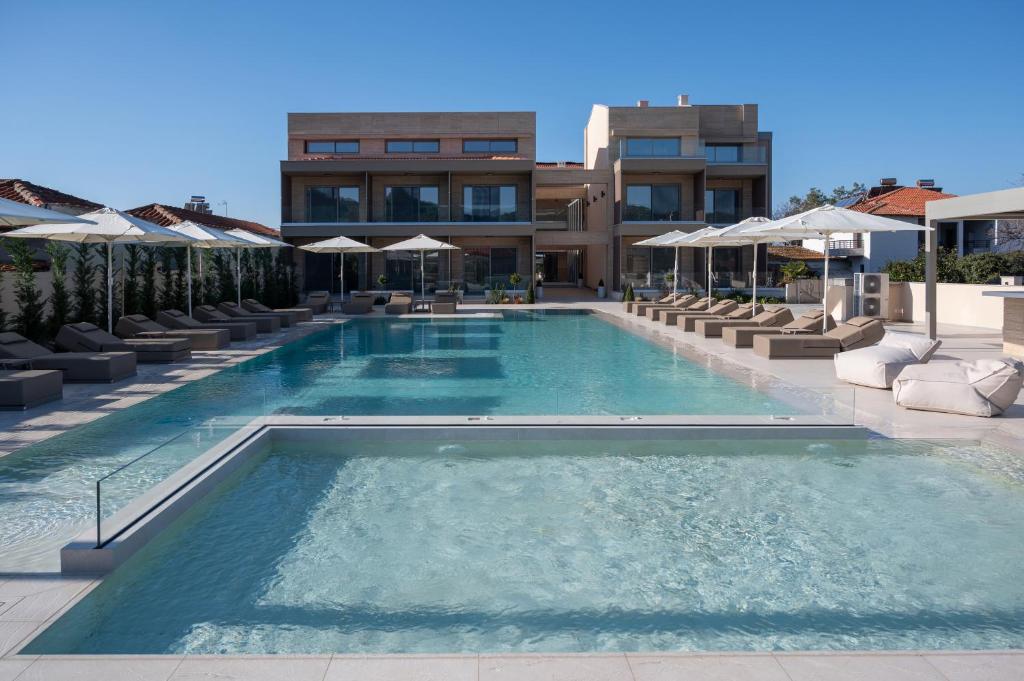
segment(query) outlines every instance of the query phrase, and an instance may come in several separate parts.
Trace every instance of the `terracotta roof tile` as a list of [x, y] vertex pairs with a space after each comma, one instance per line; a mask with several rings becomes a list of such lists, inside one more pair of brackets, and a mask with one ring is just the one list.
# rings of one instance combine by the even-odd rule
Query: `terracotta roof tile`
[[903, 187], [873, 198], [864, 200], [849, 207], [850, 210], [883, 216], [914, 216], [923, 217], [925, 213], [925, 204], [929, 201], [941, 199], [952, 198], [958, 195], [914, 187]]
[[[809, 261], [824, 260], [825, 258], [823, 253], [800, 246], [773, 246], [769, 245], [767, 249], [769, 257], [786, 260], [800, 260]], [[830, 256], [830, 260], [835, 260], [838, 256]]]
[[12, 179], [0, 179], [0, 197], [6, 199], [40, 207], [59, 204], [81, 207], [84, 212], [100, 209], [103, 205], [49, 188], [23, 180], [14, 178]]
[[259, 223], [211, 214], [201, 213], [182, 208], [154, 203], [132, 209], [126, 211], [135, 216], [162, 226], [168, 226], [189, 220], [212, 227], [220, 229], [239, 229], [280, 239], [280, 233], [276, 230]]

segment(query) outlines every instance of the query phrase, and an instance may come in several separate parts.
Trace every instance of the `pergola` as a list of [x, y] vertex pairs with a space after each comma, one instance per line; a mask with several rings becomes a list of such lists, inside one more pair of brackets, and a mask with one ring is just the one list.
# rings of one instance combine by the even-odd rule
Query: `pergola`
[[937, 265], [938, 223], [945, 221], [1001, 219], [1024, 219], [1024, 187], [1006, 190], [961, 196], [954, 198], [930, 201], [925, 204], [925, 224], [933, 229], [925, 233], [926, 271], [925, 304], [927, 329], [929, 337], [935, 339], [937, 335]]

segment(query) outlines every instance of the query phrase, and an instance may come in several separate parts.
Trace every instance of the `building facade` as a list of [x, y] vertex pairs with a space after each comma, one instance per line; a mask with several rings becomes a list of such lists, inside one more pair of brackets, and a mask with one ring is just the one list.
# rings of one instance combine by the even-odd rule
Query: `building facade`
[[[427, 292], [456, 287], [471, 295], [508, 282], [510, 275], [537, 276], [547, 286], [579, 286], [620, 290], [626, 285], [658, 287], [673, 268], [672, 250], [634, 247], [636, 241], [674, 229], [692, 232], [707, 224], [729, 224], [753, 215], [766, 215], [771, 204], [771, 134], [758, 131], [755, 105], [693, 106], [682, 96], [675, 106], [593, 107], [584, 135], [584, 162], [537, 162], [536, 115], [530, 112], [394, 113], [293, 113], [288, 116], [288, 159], [281, 162], [282, 237], [296, 246], [342, 234], [379, 248], [420, 233], [452, 243], [461, 249], [430, 256], [427, 262]], [[419, 289], [413, 255], [384, 252], [344, 258], [345, 289]], [[336, 290], [341, 258], [295, 250], [306, 289]], [[743, 273], [752, 249], [723, 249], [716, 269]], [[700, 255], [686, 254], [682, 273], [698, 279], [704, 265]]]

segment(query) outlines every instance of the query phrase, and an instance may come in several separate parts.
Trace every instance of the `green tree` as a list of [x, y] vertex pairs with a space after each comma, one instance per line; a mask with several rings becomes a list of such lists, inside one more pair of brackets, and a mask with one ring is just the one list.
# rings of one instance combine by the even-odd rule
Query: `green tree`
[[167, 247], [161, 247], [158, 249], [160, 262], [161, 280], [159, 299], [159, 309], [165, 309], [176, 308], [175, 299], [174, 270], [173, 253], [171, 248]]
[[186, 266], [190, 264], [186, 262], [187, 256], [187, 249], [179, 247], [173, 249], [174, 253], [175, 269], [174, 294], [174, 305], [173, 309], [183, 310], [187, 308], [187, 282], [186, 277], [187, 275]]
[[141, 312], [141, 298], [138, 279], [142, 262], [142, 248], [136, 244], [126, 244], [125, 249], [125, 275], [123, 291], [124, 309], [125, 314], [137, 314]]
[[157, 265], [159, 255], [156, 248], [150, 247], [144, 249], [144, 257], [142, 263], [142, 281], [141, 298], [139, 302], [141, 313], [153, 319], [156, 315], [158, 310], [156, 275]]
[[259, 298], [259, 279], [251, 249], [246, 249], [241, 254], [240, 262], [242, 282], [242, 298]]
[[43, 340], [46, 334], [46, 327], [44, 319], [45, 302], [36, 282], [33, 254], [35, 250], [26, 239], [6, 239], [4, 244], [11, 256], [15, 269], [14, 300], [18, 308], [11, 320], [12, 329], [21, 335], [33, 341]]
[[856, 196], [866, 191], [866, 186], [855, 181], [849, 189], [842, 185], [835, 187], [829, 195], [817, 187], [811, 187], [803, 197], [795, 195], [791, 196], [788, 201], [777, 208], [774, 214], [776, 219], [806, 211], [827, 204], [834, 204], [838, 201]]
[[783, 283], [792, 283], [799, 279], [805, 279], [813, 277], [813, 273], [805, 261], [790, 261], [782, 265], [780, 269], [783, 275]]
[[626, 285], [627, 286], [622, 299], [626, 302], [631, 302], [635, 301], [635, 295], [633, 287], [631, 283]]
[[67, 247], [56, 241], [47, 241], [46, 250], [51, 260], [52, 292], [49, 301], [50, 312], [46, 322], [49, 338], [55, 337], [60, 328], [70, 321], [72, 305], [71, 297], [67, 287], [67, 269], [70, 251]]
[[96, 323], [97, 319], [96, 296], [95, 288], [96, 268], [92, 261], [93, 250], [90, 244], [81, 243], [75, 246], [75, 263], [72, 277], [73, 283], [73, 317], [75, 321]]
[[225, 257], [223, 253], [218, 250], [213, 254], [213, 268], [215, 272], [216, 287], [215, 300], [212, 304], [225, 301], [232, 301], [236, 299], [235, 278], [232, 263], [230, 257]]
[[[98, 268], [100, 284], [96, 291], [97, 303], [97, 325], [106, 328], [108, 316], [108, 265], [106, 244], [97, 244], [96, 249], [99, 259], [99, 264]], [[110, 295], [113, 302], [113, 307], [111, 315], [114, 322], [118, 319], [121, 313], [119, 304], [120, 300], [119, 289], [120, 285], [118, 281], [116, 265], [115, 264], [109, 273], [111, 282]]]

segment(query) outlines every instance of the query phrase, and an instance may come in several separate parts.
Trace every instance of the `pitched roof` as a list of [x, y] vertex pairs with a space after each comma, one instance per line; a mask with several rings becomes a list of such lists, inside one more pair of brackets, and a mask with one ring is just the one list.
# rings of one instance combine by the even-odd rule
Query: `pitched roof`
[[903, 187], [885, 193], [870, 199], [866, 199], [848, 207], [850, 210], [883, 216], [912, 216], [923, 217], [925, 213], [925, 204], [929, 201], [941, 199], [952, 198], [958, 195], [914, 187]]
[[100, 209], [103, 205], [50, 188], [39, 185], [21, 179], [14, 178], [10, 179], [0, 179], [0, 198], [11, 200], [39, 207], [58, 204], [77, 206], [83, 208], [83, 212]]
[[161, 226], [167, 226], [176, 224], [186, 221], [192, 221], [220, 229], [239, 229], [276, 238], [280, 237], [279, 231], [258, 223], [212, 214], [202, 213], [164, 204], [153, 203], [126, 211], [135, 216], [149, 221]]
[[[821, 252], [799, 246], [785, 245], [787, 246], [777, 246], [769, 245], [767, 248], [768, 257], [783, 260], [801, 260], [805, 261], [814, 260], [825, 260], [825, 255]], [[830, 256], [830, 260], [835, 260], [837, 256]]]

